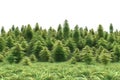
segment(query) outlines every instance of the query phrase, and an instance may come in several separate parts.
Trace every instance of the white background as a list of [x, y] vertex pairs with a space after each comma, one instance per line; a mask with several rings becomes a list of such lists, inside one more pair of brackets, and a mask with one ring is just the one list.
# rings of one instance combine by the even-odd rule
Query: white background
[[0, 0], [0, 27], [3, 26], [4, 26], [7, 31], [13, 25], [21, 27], [21, 25], [24, 25], [31, 24], [33, 28], [36, 22], [38, 22], [43, 28], [47, 28], [47, 29], [51, 26], [56, 29], [58, 26], [58, 24], [62, 24], [63, 25], [64, 20], [67, 19], [69, 23], [71, 29], [77, 24], [80, 26], [78, 27], [83, 27], [87, 26], [89, 29], [93, 28], [96, 30], [99, 24], [102, 24], [105, 30], [109, 30], [109, 24], [112, 23], [114, 27], [114, 29], [120, 29], [120, 0]]

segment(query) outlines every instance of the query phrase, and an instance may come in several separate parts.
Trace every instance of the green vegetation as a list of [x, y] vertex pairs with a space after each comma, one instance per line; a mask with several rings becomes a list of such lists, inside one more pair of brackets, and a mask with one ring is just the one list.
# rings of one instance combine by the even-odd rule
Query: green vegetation
[[112, 24], [110, 24], [109, 28], [109, 32], [105, 31], [104, 30], [103, 26], [100, 24], [99, 24], [97, 32], [92, 29], [88, 29], [87, 27], [83, 28], [76, 25], [73, 30], [71, 28], [70, 30], [69, 24], [67, 20], [65, 20], [63, 26], [60, 23], [57, 30], [51, 27], [47, 30], [41, 28], [37, 22], [35, 25], [35, 27], [31, 27], [31, 25], [30, 24], [26, 25], [22, 25], [21, 30], [19, 27], [15, 27], [14, 24], [9, 30], [7, 33], [4, 29], [4, 27], [1, 28], [0, 41], [0, 61], [2, 62], [6, 61], [10, 63], [20, 63], [24, 56], [30, 58], [30, 61], [35, 62], [62, 62], [71, 60], [72, 57], [74, 59], [78, 62], [84, 62], [88, 64], [95, 63], [101, 63], [106, 64], [120, 61], [120, 47], [119, 49], [120, 43], [120, 33], [118, 30], [114, 31], [114, 28]]
[[1, 80], [120, 80], [120, 72], [119, 74], [120, 65], [118, 64], [120, 61], [120, 31], [116, 30], [115, 32], [112, 24], [110, 24], [109, 28], [109, 32], [105, 31], [104, 32], [104, 28], [100, 23], [96, 32], [94, 29], [88, 29], [87, 27], [83, 28], [76, 25], [73, 30], [69, 28], [69, 24], [67, 20], [65, 20], [63, 26], [60, 23], [57, 30], [51, 27], [47, 30], [41, 28], [37, 22], [35, 26], [36, 27], [31, 27], [31, 25], [30, 24], [26, 25], [22, 25], [21, 30], [20, 28], [13, 25], [9, 30], [7, 33], [4, 29], [4, 27], [1, 28], [0, 41], [0, 76]]
[[29, 64], [22, 64], [24, 63], [18, 64], [0, 64], [0, 80], [120, 80], [120, 65], [119, 63], [115, 63], [109, 64], [105, 66], [105, 65], [98, 64], [88, 65], [84, 63], [80, 63], [72, 64], [67, 62], [57, 63], [39, 62], [37, 63], [33, 63], [32, 65], [28, 66], [27, 65]]

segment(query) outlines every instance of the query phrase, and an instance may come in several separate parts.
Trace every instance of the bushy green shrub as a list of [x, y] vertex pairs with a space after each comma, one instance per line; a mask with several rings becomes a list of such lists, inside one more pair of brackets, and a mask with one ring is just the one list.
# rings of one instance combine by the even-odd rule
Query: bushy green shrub
[[1, 53], [4, 49], [6, 44], [5, 45], [5, 41], [4, 38], [0, 37], [0, 51]]
[[120, 61], [120, 46], [119, 45], [115, 45], [113, 49], [114, 53], [113, 51], [114, 55], [115, 59], [116, 57], [115, 61], [118, 61], [116, 62]]
[[74, 56], [77, 62], [78, 62], [82, 61], [81, 60], [80, 52], [78, 48], [77, 47], [73, 53], [73, 58]]
[[76, 44], [75, 43], [73, 40], [74, 39], [69, 38], [66, 43], [65, 45], [69, 48], [71, 53], [73, 53], [75, 49]]
[[24, 53], [22, 50], [21, 46], [19, 45], [21, 44], [16, 44], [16, 45], [13, 49], [9, 54], [7, 58], [7, 59], [9, 63], [19, 63], [23, 57]]
[[75, 57], [72, 57], [70, 60], [71, 65], [72, 64], [76, 64], [76, 62], [77, 62]]
[[10, 56], [7, 56], [7, 60], [10, 64], [14, 63], [14, 57], [12, 55], [8, 55]]
[[108, 52], [104, 49], [101, 54], [99, 58], [101, 63], [105, 64], [106, 66], [111, 60], [111, 54], [110, 53], [106, 53]]
[[84, 53], [83, 57], [83, 61], [87, 64], [91, 64], [93, 60], [93, 56], [92, 53]]
[[3, 62], [4, 56], [0, 54], [0, 62]]
[[81, 54], [83, 54], [81, 56], [83, 61], [87, 64], [91, 64], [93, 60], [93, 56], [91, 48], [89, 46], [85, 46], [85, 49], [84, 47]]
[[21, 64], [26, 65], [31, 65], [31, 59], [30, 61], [29, 57], [24, 57], [21, 62]]
[[102, 54], [100, 57], [101, 64], [102, 63], [106, 65], [111, 61], [111, 56], [109, 54], [105, 53], [106, 54]]
[[67, 60], [68, 54], [64, 47], [63, 46], [62, 42], [61, 41], [57, 41], [55, 45], [54, 46], [53, 53], [52, 57], [53, 55], [54, 60], [58, 62], [65, 61]]
[[39, 53], [40, 59], [42, 61], [48, 62], [47, 61], [49, 60], [50, 54], [50, 53], [47, 47], [44, 47], [42, 51], [41, 49], [40, 55]]
[[51, 63], [55, 62], [54, 61], [53, 57], [49, 57], [49, 60], [47, 60]]
[[[41, 51], [42, 50], [43, 50], [42, 42], [40, 41], [38, 41], [34, 43], [35, 44], [31, 46], [33, 46], [33, 50], [31, 52], [35, 55], [38, 60], [39, 60], [40, 57], [39, 54]], [[31, 50], [31, 47], [30, 48]]]
[[33, 54], [31, 54], [30, 57], [31, 62], [36, 62], [37, 60], [36, 56]]

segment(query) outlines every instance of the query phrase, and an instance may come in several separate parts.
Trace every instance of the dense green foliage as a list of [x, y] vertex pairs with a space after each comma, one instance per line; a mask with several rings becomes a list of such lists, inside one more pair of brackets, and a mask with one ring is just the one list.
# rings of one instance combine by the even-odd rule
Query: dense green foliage
[[46, 62], [33, 63], [33, 64], [29, 66], [25, 66], [31, 64], [27, 62], [29, 62], [29, 60], [26, 56], [26, 58], [24, 58], [23, 63], [19, 64], [15, 65], [17, 64], [9, 65], [11, 64], [0, 64], [0, 80], [120, 80], [120, 64], [116, 63], [109, 64], [105, 66], [103, 65], [98, 64], [94, 65], [87, 65], [83, 63], [81, 63], [71, 64], [66, 62], [64, 63], [44, 63]]
[[[83, 28], [76, 25], [73, 30], [71, 28], [70, 30], [69, 24], [67, 20], [65, 20], [63, 26], [60, 24], [58, 25], [58, 29], [56, 30], [51, 27], [47, 30], [41, 28], [37, 22], [35, 26], [36, 27], [31, 27], [31, 25], [30, 24], [26, 25], [22, 25], [21, 30], [19, 27], [15, 27], [14, 24], [9, 30], [7, 33], [4, 29], [4, 27], [1, 28], [0, 41], [0, 62], [8, 61], [10, 63], [18, 63], [22, 61], [31, 61], [36, 62], [34, 61], [55, 62], [67, 61], [71, 60], [72, 63], [76, 63], [74, 61], [80, 62], [84, 62], [88, 64], [93, 64], [91, 63], [97, 62], [105, 64], [107, 64], [111, 62], [119, 62], [120, 60], [120, 37], [120, 33], [118, 30], [114, 31], [114, 28], [112, 24], [110, 24], [109, 28], [109, 32], [105, 31], [104, 30], [103, 26], [100, 24], [98, 27], [97, 31], [95, 31], [92, 29], [88, 29], [87, 27]], [[23, 60], [24, 56], [26, 58]]]

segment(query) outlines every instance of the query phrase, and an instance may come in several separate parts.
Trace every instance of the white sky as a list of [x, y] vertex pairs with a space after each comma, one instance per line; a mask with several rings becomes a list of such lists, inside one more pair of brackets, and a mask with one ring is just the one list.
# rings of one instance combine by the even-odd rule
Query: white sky
[[51, 26], [54, 28], [58, 27], [58, 23], [63, 24], [64, 20], [67, 19], [71, 28], [72, 28], [77, 24], [81, 27], [87, 26], [89, 29], [93, 28], [96, 30], [99, 24], [102, 24], [106, 31], [107, 30], [109, 29], [109, 24], [112, 23], [115, 29], [120, 29], [120, 0], [0, 0], [0, 27], [3, 26], [4, 26], [7, 31], [13, 24], [20, 27], [22, 26], [20, 25], [24, 25], [31, 24], [33, 27], [37, 21], [43, 28], [48, 28]]

